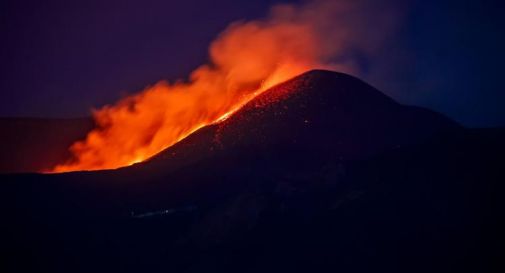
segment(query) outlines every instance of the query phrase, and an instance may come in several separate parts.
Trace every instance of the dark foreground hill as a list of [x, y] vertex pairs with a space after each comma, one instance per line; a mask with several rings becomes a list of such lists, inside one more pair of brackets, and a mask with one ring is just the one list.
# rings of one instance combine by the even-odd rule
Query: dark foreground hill
[[1, 176], [0, 202], [3, 208], [1, 248], [5, 272], [503, 272], [505, 238], [502, 232], [504, 213], [502, 160], [505, 132], [499, 129], [464, 129], [442, 116], [427, 110], [399, 105], [376, 90], [356, 79], [342, 74], [314, 70], [272, 89], [253, 101], [223, 123], [204, 128], [145, 163], [114, 171], [68, 173], [56, 175], [21, 174]]

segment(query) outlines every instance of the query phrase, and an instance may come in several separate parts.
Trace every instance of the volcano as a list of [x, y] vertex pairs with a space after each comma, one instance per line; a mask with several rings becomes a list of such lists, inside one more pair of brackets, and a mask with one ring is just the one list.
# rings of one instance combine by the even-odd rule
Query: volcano
[[203, 272], [336, 272], [502, 272], [505, 240], [502, 234], [504, 202], [501, 197], [504, 180], [500, 158], [505, 150], [503, 129], [466, 129], [440, 114], [423, 108], [401, 105], [360, 80], [348, 75], [315, 69], [267, 90], [221, 122], [206, 126], [146, 161], [122, 169], [58, 174], [6, 174], [1, 176], [1, 197], [5, 227], [2, 249], [4, 271], [47, 272]]
[[324, 70], [313, 70], [266, 91], [223, 122], [208, 126], [151, 159], [148, 164], [159, 164], [172, 167], [181, 165], [188, 160], [191, 162], [220, 153], [256, 156], [280, 156], [303, 160], [304, 156], [309, 156], [351, 160], [368, 158], [388, 150], [418, 143], [444, 131], [457, 130], [460, 126], [442, 115], [426, 109], [410, 106], [400, 105], [374, 88], [358, 79], [348, 75]]

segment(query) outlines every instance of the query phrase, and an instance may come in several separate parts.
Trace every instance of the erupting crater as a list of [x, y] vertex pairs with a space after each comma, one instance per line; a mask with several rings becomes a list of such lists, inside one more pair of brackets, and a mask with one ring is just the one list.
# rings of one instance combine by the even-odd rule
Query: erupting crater
[[[139, 94], [124, 99], [112, 106], [107, 106], [94, 112], [94, 117], [97, 127], [90, 132], [84, 140], [75, 142], [70, 148], [73, 156], [70, 160], [53, 168], [48, 172], [55, 173], [74, 171], [112, 169], [128, 166], [144, 161], [185, 138], [202, 127], [224, 121], [250, 101], [271, 87], [303, 72], [304, 66], [291, 65], [289, 69], [282, 67], [275, 70], [271, 75], [256, 81], [253, 85], [241, 83], [240, 85], [225, 86], [236, 81], [227, 77], [221, 78], [221, 74], [203, 67], [204, 72], [196, 71], [189, 83], [177, 83], [173, 85], [163, 82], [148, 88]], [[199, 73], [210, 74], [218, 79], [201, 78]], [[226, 92], [218, 90], [222, 87]]]

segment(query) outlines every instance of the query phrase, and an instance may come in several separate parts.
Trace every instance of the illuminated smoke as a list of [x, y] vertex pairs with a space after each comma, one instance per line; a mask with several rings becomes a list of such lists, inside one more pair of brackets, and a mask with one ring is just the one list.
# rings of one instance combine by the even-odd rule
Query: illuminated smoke
[[360, 73], [359, 57], [374, 54], [395, 24], [396, 9], [392, 2], [387, 5], [383, 2], [374, 4], [370, 1], [313, 1], [301, 6], [281, 5], [273, 7], [268, 17], [261, 20], [233, 23], [216, 38], [209, 47], [210, 63], [202, 65], [192, 72], [187, 82], [170, 83], [162, 81], [116, 103], [94, 111], [93, 115], [98, 127], [90, 132], [85, 140], [74, 143], [70, 149], [73, 155], [72, 159], [55, 167], [52, 172], [84, 170], [113, 169], [143, 161], [179, 141], [199, 128], [226, 118], [245, 103], [266, 89], [311, 69], [324, 68], [355, 74]]

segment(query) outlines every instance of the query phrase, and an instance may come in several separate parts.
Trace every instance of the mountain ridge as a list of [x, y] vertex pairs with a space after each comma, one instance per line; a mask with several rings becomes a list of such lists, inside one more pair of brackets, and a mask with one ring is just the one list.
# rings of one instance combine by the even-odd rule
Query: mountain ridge
[[[463, 128], [455, 122], [438, 113], [424, 108], [401, 105], [375, 88], [350, 75], [326, 70], [312, 70], [271, 88], [249, 102], [224, 121], [204, 127], [177, 143], [138, 165], [145, 166], [164, 158], [170, 160], [173, 165], [180, 165], [178, 161], [191, 156], [186, 152], [196, 150], [200, 153], [210, 154], [225, 149], [255, 149], [265, 149], [284, 146], [284, 149], [295, 149], [306, 144], [307, 148], [321, 153], [329, 147], [317, 147], [316, 143], [335, 144], [330, 148], [341, 157], [351, 159], [363, 159], [402, 145], [410, 145], [421, 142], [437, 133], [448, 130], [458, 130]], [[366, 109], [370, 105], [378, 105], [377, 109]]]

